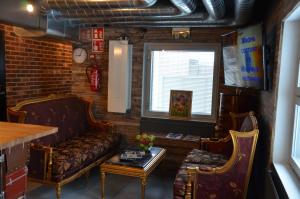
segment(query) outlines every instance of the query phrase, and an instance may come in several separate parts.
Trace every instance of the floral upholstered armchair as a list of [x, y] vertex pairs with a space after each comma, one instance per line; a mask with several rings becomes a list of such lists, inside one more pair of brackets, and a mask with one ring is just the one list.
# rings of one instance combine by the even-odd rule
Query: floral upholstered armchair
[[188, 178], [185, 199], [208, 199], [212, 198], [217, 199], [228, 199], [226, 198], [237, 199], [246, 198], [248, 185], [252, 167], [258, 135], [258, 130], [256, 129], [249, 132], [240, 133], [240, 132], [230, 130], [231, 135], [233, 143], [233, 152], [230, 158], [223, 166], [215, 167], [204, 167], [201, 165], [197, 167], [187, 167]]
[[[221, 168], [228, 164], [234, 154], [234, 149], [240, 145], [233, 145], [235, 144], [231, 134], [230, 133], [227, 137], [218, 139], [212, 138], [207, 138], [201, 139], [201, 149], [194, 149], [187, 155], [178, 172], [175, 179], [174, 186], [174, 199], [183, 199], [187, 197], [188, 177], [187, 168], [195, 167], [201, 170], [208, 171], [212, 169]], [[257, 121], [253, 111], [245, 113], [230, 113], [233, 123], [233, 129], [239, 131], [241, 135], [248, 132], [258, 129]], [[194, 190], [194, 187], [189, 187], [193, 190]], [[214, 198], [213, 194], [210, 198]]]

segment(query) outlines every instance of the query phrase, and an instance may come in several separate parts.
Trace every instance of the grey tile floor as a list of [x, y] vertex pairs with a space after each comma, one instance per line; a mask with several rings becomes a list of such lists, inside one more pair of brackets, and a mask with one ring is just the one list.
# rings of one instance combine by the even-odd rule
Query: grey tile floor
[[[137, 178], [122, 176], [118, 175], [108, 174], [106, 177], [106, 182], [105, 199], [136, 199], [140, 198], [140, 180]], [[62, 187], [62, 199], [99, 199], [101, 194], [100, 189], [99, 174], [97, 170], [93, 170], [88, 180], [84, 177], [76, 180]], [[174, 174], [166, 174], [166, 172], [162, 172], [158, 169], [151, 174], [148, 179], [146, 189], [146, 199], [169, 199], [173, 198], [173, 188]], [[55, 199], [55, 188], [50, 186], [35, 186], [37, 185], [29, 182], [29, 189], [32, 190], [27, 193], [27, 199]]]

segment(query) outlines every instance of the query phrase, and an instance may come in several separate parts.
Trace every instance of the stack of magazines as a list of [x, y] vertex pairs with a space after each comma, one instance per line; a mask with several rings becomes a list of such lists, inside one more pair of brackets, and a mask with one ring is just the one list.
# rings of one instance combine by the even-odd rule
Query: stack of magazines
[[184, 140], [191, 141], [195, 141], [196, 142], [200, 141], [200, 138], [202, 137], [195, 135], [187, 135], [182, 139]]
[[184, 134], [178, 133], [168, 133], [166, 136], [166, 138], [174, 139], [179, 140], [183, 139], [181, 140], [193, 141], [197, 142], [199, 141], [201, 137], [197, 135], [185, 135], [184, 137]]
[[166, 136], [166, 138], [175, 139], [181, 139], [183, 136], [183, 134], [179, 133], [168, 133]]

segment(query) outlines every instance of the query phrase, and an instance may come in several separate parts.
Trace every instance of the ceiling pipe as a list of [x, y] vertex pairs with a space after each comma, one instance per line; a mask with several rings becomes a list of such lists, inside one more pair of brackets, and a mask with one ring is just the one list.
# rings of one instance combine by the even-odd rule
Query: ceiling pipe
[[119, 22], [112, 22], [111, 25], [120, 25], [124, 24], [129, 25], [142, 25], [151, 26], [149, 25], [156, 26], [163, 26], [161, 25], [167, 26], [168, 24], [169, 28], [171, 24], [176, 25], [186, 26], [193, 25], [207, 25], [209, 24], [213, 26], [214, 25], [225, 25], [232, 24], [232, 19], [211, 20], [193, 20], [189, 21], [177, 19], [178, 20], [174, 20], [156, 21], [142, 21], [124, 22], [125, 23]]
[[114, 23], [118, 23], [119, 22], [124, 23], [128, 22], [130, 25], [130, 23], [134, 23], [136, 21], [145, 21], [152, 22], [169, 21], [173, 21], [179, 20], [187, 22], [191, 20], [194, 21], [202, 21], [208, 18], [208, 14], [204, 12], [200, 12], [202, 13], [196, 13], [191, 15], [178, 17], [157, 17], [159, 16], [153, 17], [138, 17], [138, 20], [137, 18], [132, 16], [122, 17], [102, 18], [95, 17], [91, 18], [83, 18], [79, 20], [78, 19], [70, 20], [71, 24], [78, 24], [76, 25], [83, 24], [89, 24], [87, 23], [96, 24], [108, 24], [114, 22]]
[[170, 0], [173, 4], [176, 7], [183, 13], [186, 15], [188, 15], [194, 12], [196, 8], [196, 4], [195, 0]]
[[67, 0], [42, 0], [41, 2], [42, 8], [43, 6], [46, 10], [49, 9], [72, 9], [93, 8], [102, 9], [121, 8], [140, 8], [149, 7], [153, 5], [158, 1], [156, 0]]
[[75, 24], [100, 24], [116, 26], [147, 27], [174, 27], [179, 26], [188, 27], [205, 27], [236, 26], [244, 24], [249, 21], [255, 0], [234, 0], [234, 17], [224, 19], [226, 8], [224, 0], [202, 0], [205, 7], [210, 17], [208, 18], [208, 14], [204, 15], [204, 12], [196, 14], [192, 14], [196, 9], [197, 4], [195, 0], [169, 0], [173, 5], [155, 4], [156, 0], [95, 0], [42, 0], [46, 6], [48, 10], [54, 10], [53, 15], [55, 19], [64, 19]]
[[70, 7], [66, 7], [50, 11], [55, 19], [68, 19], [73, 20], [77, 19], [80, 20], [85, 18], [98, 17], [104, 17], [108, 18], [115, 17], [125, 17], [129, 16], [144, 17], [155, 17], [159, 18], [164, 17], [176, 17], [189, 15], [196, 10], [196, 3], [192, 0], [170, 0], [174, 5], [161, 5], [161, 4], [148, 8], [128, 8], [100, 9], [96, 8], [92, 9], [90, 8], [82, 9], [70, 9]]
[[[127, 21], [127, 23], [123, 21], [118, 21], [120, 22], [114, 21], [110, 23], [110, 24], [114, 26], [126, 26], [124, 25], [135, 27], [143, 27], [141, 26], [150, 27], [180, 27], [178, 26], [187, 27], [213, 27], [234, 26], [238, 26], [244, 24], [246, 24], [249, 20], [254, 6], [255, 0], [235, 0], [235, 5], [234, 10], [235, 14], [234, 18], [219, 19], [215, 19], [209, 12], [211, 18], [205, 19], [183, 19], [179, 19], [160, 21], [139, 20], [135, 21]], [[217, 14], [219, 16], [223, 16], [218, 14]]]
[[235, 0], [235, 23], [238, 25], [244, 24], [248, 22], [251, 16], [253, 9], [255, 1], [256, 0]]
[[210, 16], [214, 19], [220, 19], [224, 17], [226, 11], [225, 6], [224, 0], [202, 0], [202, 1]]
[[104, 10], [96, 9], [75, 9], [67, 10], [53, 11], [52, 14], [58, 19], [67, 19], [69, 20], [93, 18], [102, 17], [100, 18], [107, 17], [105, 18], [116, 17], [125, 17], [129, 16], [142, 17], [154, 17], [175, 16], [181, 16], [185, 13], [182, 12], [178, 9], [174, 7], [170, 6], [155, 6], [148, 8], [137, 8], [119, 9], [121, 8], [115, 9], [102, 9]]
[[[231, 18], [226, 18], [224, 19], [216, 20], [212, 19], [208, 20], [191, 20], [189, 21], [177, 19], [177, 20], [154, 21], [145, 21], [147, 20], [134, 21], [128, 22], [130, 21], [122, 22], [110, 22], [109, 25], [115, 27], [125, 27], [123, 26], [130, 27], [221, 27], [234, 26], [233, 19]], [[99, 23], [96, 25], [100, 25], [102, 26], [106, 24], [104, 23]], [[81, 25], [85, 25], [85, 23], [81, 23]]]

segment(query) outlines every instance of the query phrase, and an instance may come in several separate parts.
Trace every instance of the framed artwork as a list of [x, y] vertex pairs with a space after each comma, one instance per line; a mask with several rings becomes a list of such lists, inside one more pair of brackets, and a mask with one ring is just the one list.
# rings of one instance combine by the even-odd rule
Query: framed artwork
[[171, 90], [170, 94], [170, 98], [169, 115], [172, 118], [178, 118], [176, 117], [183, 118], [188, 118], [191, 116], [192, 98], [192, 91], [175, 90]]

